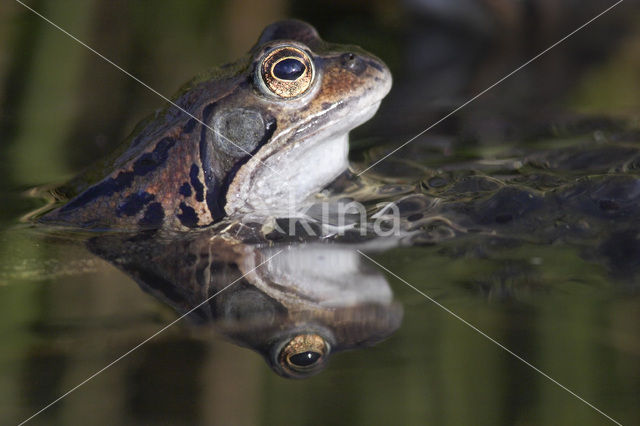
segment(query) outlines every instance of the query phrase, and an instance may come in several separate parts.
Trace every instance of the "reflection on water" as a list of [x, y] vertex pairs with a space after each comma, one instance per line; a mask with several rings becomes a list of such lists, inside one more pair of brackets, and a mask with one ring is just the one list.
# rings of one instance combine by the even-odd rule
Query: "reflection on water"
[[205, 231], [194, 236], [166, 238], [146, 234], [93, 237], [87, 244], [92, 252], [109, 261], [135, 279], [142, 289], [173, 308], [193, 323], [213, 326], [233, 342], [259, 352], [275, 372], [286, 377], [303, 378], [323, 370], [331, 355], [337, 351], [371, 346], [386, 338], [399, 327], [402, 316], [401, 306], [394, 300], [389, 284], [379, 272], [365, 264], [354, 248], [324, 244], [310, 244], [269, 247], [247, 245], [222, 238], [218, 234]]
[[[621, 422], [634, 425], [640, 422], [640, 302], [638, 290], [640, 262], [638, 89], [638, 1], [629, 0], [358, 178], [353, 176], [602, 10], [603, 1], [338, 1], [247, 1], [141, 2], [95, 0], [72, 3], [43, 0], [32, 4], [165, 95], [202, 70], [240, 56], [269, 21], [293, 16], [310, 21], [328, 41], [358, 44], [381, 57], [391, 67], [395, 86], [376, 117], [351, 136], [352, 174], [343, 176], [323, 194], [331, 200], [346, 197], [363, 203], [370, 217], [392, 200], [400, 207], [402, 237], [382, 240], [356, 233], [285, 236], [271, 230], [258, 238], [214, 238], [215, 232], [179, 237], [81, 234], [19, 225], [18, 218], [42, 205], [21, 193], [29, 187], [64, 181], [125, 137], [136, 121], [160, 106], [160, 101], [8, 1], [0, 5], [0, 86], [0, 162], [2, 195], [0, 253], [0, 424], [19, 422], [241, 276], [248, 275], [207, 302], [176, 324], [36, 419], [33, 424], [79, 423], [116, 424], [602, 424], [604, 418], [434, 307], [414, 291], [360, 259], [352, 248], [372, 249], [372, 257]], [[368, 347], [332, 356], [330, 367], [307, 380], [286, 380], [273, 373], [312, 372], [337, 350]], [[283, 252], [262, 268], [251, 270], [282, 248]]]

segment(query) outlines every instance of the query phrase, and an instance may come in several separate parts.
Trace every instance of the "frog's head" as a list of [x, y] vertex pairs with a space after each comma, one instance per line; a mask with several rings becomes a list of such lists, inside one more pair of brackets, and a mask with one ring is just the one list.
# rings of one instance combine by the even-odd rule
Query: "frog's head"
[[[347, 168], [348, 132], [372, 117], [391, 87], [392, 79], [389, 70], [381, 60], [357, 47], [325, 43], [313, 27], [301, 21], [290, 20], [273, 24], [265, 29], [251, 52], [249, 71], [252, 89], [239, 94], [234, 105], [229, 104], [228, 114], [241, 114], [243, 123], [249, 123], [248, 116], [257, 121], [254, 139], [263, 141], [250, 158], [235, 171], [227, 190], [225, 208], [227, 214], [267, 214], [290, 213], [291, 206], [298, 206], [309, 196], [317, 192]], [[248, 125], [245, 125], [240, 134], [230, 134], [229, 139], [246, 139]]]

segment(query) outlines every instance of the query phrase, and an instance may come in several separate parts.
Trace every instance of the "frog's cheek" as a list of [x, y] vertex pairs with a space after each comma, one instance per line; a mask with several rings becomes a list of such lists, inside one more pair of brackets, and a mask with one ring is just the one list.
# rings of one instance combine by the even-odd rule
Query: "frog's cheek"
[[212, 123], [212, 127], [215, 131], [213, 137], [214, 143], [220, 152], [235, 158], [251, 154], [263, 139], [267, 130], [267, 126], [263, 117], [259, 112], [253, 110], [241, 108], [237, 108], [217, 114]]
[[209, 127], [204, 127], [200, 142], [200, 154], [207, 196], [206, 197], [208, 208], [214, 218], [224, 217], [224, 205], [228, 188], [236, 173], [257, 150], [271, 139], [277, 127], [276, 120], [268, 114], [249, 108], [235, 108], [219, 111], [212, 105], [204, 119]]

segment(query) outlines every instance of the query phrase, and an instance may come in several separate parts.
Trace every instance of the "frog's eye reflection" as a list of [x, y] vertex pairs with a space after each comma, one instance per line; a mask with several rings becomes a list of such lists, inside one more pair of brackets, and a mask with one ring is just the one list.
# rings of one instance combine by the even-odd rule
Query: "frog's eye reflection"
[[291, 355], [288, 359], [289, 363], [296, 366], [301, 367], [307, 367], [312, 365], [322, 356], [320, 353], [313, 351], [308, 351], [304, 352]]
[[321, 336], [314, 334], [304, 334], [293, 337], [282, 349], [279, 355], [279, 362], [284, 371], [290, 375], [299, 377], [313, 374], [323, 367], [328, 355], [329, 347], [327, 343]]
[[305, 51], [291, 46], [275, 49], [267, 54], [259, 67], [260, 79], [269, 94], [274, 94], [282, 98], [292, 98], [300, 95], [304, 93], [308, 90], [312, 83], [314, 70], [311, 60]]

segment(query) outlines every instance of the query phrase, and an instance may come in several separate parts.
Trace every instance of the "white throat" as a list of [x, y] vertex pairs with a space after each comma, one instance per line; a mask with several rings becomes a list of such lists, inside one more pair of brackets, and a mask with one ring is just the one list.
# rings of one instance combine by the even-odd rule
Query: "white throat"
[[243, 179], [240, 185], [231, 186], [227, 197], [226, 212], [231, 216], [243, 216], [248, 215], [260, 217], [291, 217], [307, 205], [310, 198], [348, 168], [348, 132], [344, 134], [316, 141], [307, 140], [294, 143], [276, 154], [269, 156], [250, 179]]

